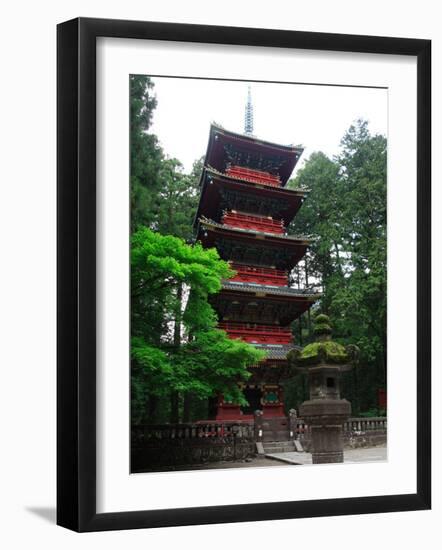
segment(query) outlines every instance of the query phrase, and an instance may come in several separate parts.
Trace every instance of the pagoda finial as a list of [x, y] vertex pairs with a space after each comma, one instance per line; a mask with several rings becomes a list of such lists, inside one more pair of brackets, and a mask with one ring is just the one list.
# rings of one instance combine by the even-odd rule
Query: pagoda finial
[[245, 108], [244, 125], [244, 133], [247, 135], [253, 135], [253, 109], [251, 93], [251, 87], [249, 83], [248, 87], [247, 100]]

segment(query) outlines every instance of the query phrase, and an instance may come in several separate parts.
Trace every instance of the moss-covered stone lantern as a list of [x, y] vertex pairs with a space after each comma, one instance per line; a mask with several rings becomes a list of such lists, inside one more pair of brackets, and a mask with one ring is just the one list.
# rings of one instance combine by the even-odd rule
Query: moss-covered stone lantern
[[311, 436], [311, 448], [313, 464], [343, 462], [343, 441], [342, 432], [343, 424], [351, 416], [351, 403], [340, 397], [340, 381], [341, 373], [350, 370], [357, 359], [359, 351], [356, 346], [344, 346], [331, 340], [331, 329], [328, 316], [321, 314], [314, 319], [314, 330], [316, 341], [306, 346], [301, 350], [292, 350], [287, 358], [296, 371], [308, 374], [310, 393], [310, 399], [300, 406], [300, 415], [310, 428]]

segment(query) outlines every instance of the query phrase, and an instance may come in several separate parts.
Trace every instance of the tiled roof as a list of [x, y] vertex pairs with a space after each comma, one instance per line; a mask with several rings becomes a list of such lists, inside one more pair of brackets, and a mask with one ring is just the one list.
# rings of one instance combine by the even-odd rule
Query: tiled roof
[[293, 349], [301, 349], [300, 347], [293, 344], [284, 345], [272, 344], [251, 344], [255, 347], [267, 353], [267, 359], [280, 360], [284, 360], [289, 352]]
[[268, 141], [248, 134], [236, 132], [228, 130], [218, 123], [214, 121], [212, 121], [211, 127], [233, 138], [249, 141], [253, 143], [260, 143], [266, 145], [271, 146], [278, 149], [282, 149], [290, 151], [303, 152], [303, 147], [299, 147], [292, 144], [280, 144]]
[[318, 297], [321, 295], [308, 289], [301, 289], [289, 288], [291, 287], [265, 285], [249, 282], [245, 283], [237, 281], [222, 281], [222, 288], [226, 290], [240, 290], [246, 292], [252, 292], [254, 293], [259, 292], [276, 295], [295, 296]]
[[291, 193], [295, 195], [299, 195], [306, 196], [310, 193], [310, 189], [306, 188], [295, 188], [279, 187], [277, 186], [273, 187], [245, 178], [230, 175], [219, 171], [209, 165], [205, 167], [207, 173], [216, 175], [217, 176], [228, 179], [238, 181], [249, 183], [263, 187], [268, 188], [269, 186], [271, 190], [283, 191], [281, 192], [286, 193]]
[[199, 220], [202, 225], [211, 227], [220, 228], [220, 229], [237, 231], [243, 233], [253, 235], [261, 235], [278, 239], [283, 239], [293, 241], [299, 241], [308, 242], [308, 243], [312, 241], [311, 237], [299, 235], [278, 234], [259, 231], [229, 226], [224, 225], [211, 220], [203, 216]]

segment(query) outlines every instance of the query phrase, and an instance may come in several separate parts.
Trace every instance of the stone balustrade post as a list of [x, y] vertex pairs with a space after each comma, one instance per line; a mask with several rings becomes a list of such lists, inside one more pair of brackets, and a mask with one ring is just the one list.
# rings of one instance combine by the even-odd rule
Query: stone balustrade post
[[290, 409], [289, 412], [289, 434], [290, 440], [293, 440], [298, 439], [297, 428], [297, 413], [295, 409]]
[[256, 442], [262, 442], [263, 440], [263, 412], [260, 410], [256, 410], [254, 413], [254, 437]]

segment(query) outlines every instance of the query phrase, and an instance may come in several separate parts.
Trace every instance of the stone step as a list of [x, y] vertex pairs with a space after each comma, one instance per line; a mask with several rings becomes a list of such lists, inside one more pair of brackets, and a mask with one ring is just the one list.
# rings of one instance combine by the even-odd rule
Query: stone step
[[293, 447], [288, 448], [286, 447], [275, 447], [275, 448], [264, 450], [265, 457], [266, 456], [270, 454], [280, 454], [291, 453], [296, 452], [296, 449]]
[[277, 440], [264, 442], [264, 445], [267, 447], [278, 446], [285, 446], [283, 445], [290, 446], [294, 446], [294, 442], [290, 440], [286, 439], [284, 440]]
[[297, 450], [294, 441], [283, 441], [263, 442], [263, 448], [265, 453], [275, 453], [296, 452]]
[[262, 439], [264, 442], [273, 441], [285, 441], [289, 440], [289, 420], [285, 417], [276, 417], [272, 418], [263, 418], [261, 427], [262, 431]]
[[262, 436], [264, 441], [284, 441], [288, 440], [289, 433], [285, 430], [263, 430], [263, 432]]
[[289, 438], [288, 437], [286, 433], [285, 436], [281, 435], [275, 436], [274, 435], [267, 437], [264, 436], [262, 440], [263, 440], [263, 442], [269, 443], [277, 441], [285, 441]]

